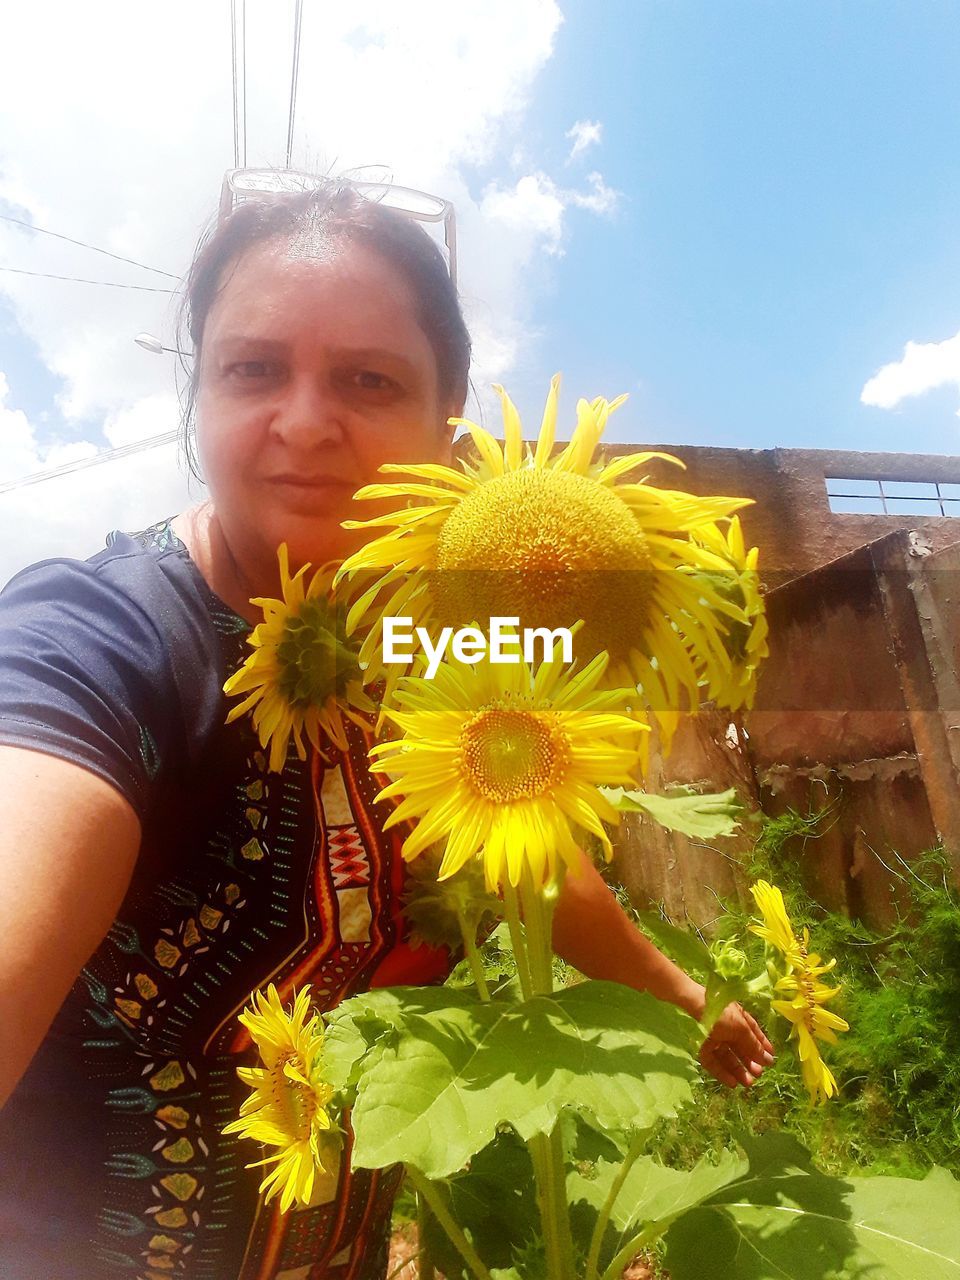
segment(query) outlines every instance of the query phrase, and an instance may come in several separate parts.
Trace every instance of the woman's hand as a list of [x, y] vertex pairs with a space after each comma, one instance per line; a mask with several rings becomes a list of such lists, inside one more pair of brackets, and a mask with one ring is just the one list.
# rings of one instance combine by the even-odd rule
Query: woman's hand
[[732, 1088], [738, 1084], [749, 1087], [774, 1060], [773, 1047], [756, 1020], [736, 1002], [726, 1007], [702, 1046], [699, 1055], [700, 1064], [720, 1082]]
[[[582, 875], [566, 875], [553, 918], [553, 943], [555, 951], [589, 977], [617, 981], [677, 1005], [699, 1021], [704, 1015], [705, 989], [665, 956], [629, 919], [589, 859], [581, 853]], [[700, 1061], [705, 1070], [730, 1087], [751, 1085], [773, 1059], [773, 1047], [754, 1018], [738, 1004], [731, 1004], [725, 1009], [700, 1050]]]

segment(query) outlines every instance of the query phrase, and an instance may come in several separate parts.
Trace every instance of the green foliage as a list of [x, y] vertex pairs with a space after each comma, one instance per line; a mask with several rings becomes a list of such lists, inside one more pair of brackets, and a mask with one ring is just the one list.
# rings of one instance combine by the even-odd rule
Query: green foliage
[[[512, 989], [519, 995], [516, 961], [508, 926], [502, 920], [490, 933], [480, 948], [480, 956], [484, 978], [491, 991], [503, 997]], [[582, 974], [555, 954], [552, 959], [554, 986], [559, 989], [584, 980]], [[465, 959], [458, 963], [447, 979], [446, 986], [456, 988], [473, 990], [475, 986], [469, 962]]]
[[643, 932], [655, 945], [669, 955], [690, 975], [704, 982], [714, 968], [713, 959], [708, 946], [696, 932], [677, 926], [667, 919], [664, 913], [648, 911], [642, 912], [632, 911], [628, 901], [621, 897], [621, 905], [632, 915]]
[[[668, 1168], [651, 1155], [641, 1156], [631, 1167], [613, 1201], [601, 1256], [602, 1267], [627, 1248], [639, 1248], [638, 1238], [646, 1233], [651, 1240], [667, 1230], [676, 1219], [698, 1205], [745, 1171], [746, 1163], [732, 1152], [724, 1152], [716, 1164], [703, 1160], [690, 1170]], [[577, 1207], [588, 1205], [592, 1212], [581, 1227], [582, 1233], [587, 1223], [591, 1226], [609, 1197], [621, 1168], [621, 1161], [599, 1160], [586, 1171], [577, 1167], [568, 1175], [567, 1188], [570, 1201]]]
[[325, 1045], [327, 1077], [353, 1087], [354, 1164], [377, 1168], [404, 1160], [431, 1178], [449, 1177], [492, 1140], [501, 1124], [509, 1122], [523, 1139], [552, 1131], [563, 1108], [588, 1109], [603, 1128], [649, 1127], [659, 1116], [672, 1115], [688, 1100], [696, 1066], [691, 1052], [696, 1024], [679, 1010], [617, 983], [586, 982], [520, 1003], [497, 1001], [484, 1004], [472, 993], [444, 988], [388, 988], [353, 997], [330, 1014]]
[[472, 859], [455, 875], [441, 882], [437, 878], [441, 857], [434, 848], [412, 861], [408, 870], [408, 882], [403, 901], [403, 912], [410, 924], [412, 945], [446, 946], [455, 954], [462, 949], [464, 931], [475, 938], [479, 930], [489, 930], [500, 913], [500, 899], [486, 891], [483, 867], [480, 859]]
[[722, 793], [703, 795], [693, 787], [677, 786], [665, 795], [615, 788], [600, 788], [606, 798], [621, 812], [644, 812], [668, 829], [677, 831], [696, 839], [711, 839], [733, 835], [737, 829], [743, 810], [736, 793], [732, 788]]
[[[694, 1077], [692, 1023], [677, 1011], [621, 986], [588, 981], [556, 964], [561, 990], [522, 1001], [508, 931], [496, 929], [480, 952], [494, 999], [483, 1004], [458, 972], [446, 988], [378, 990], [353, 998], [330, 1015], [325, 1051], [328, 1076], [353, 1106], [356, 1163], [377, 1168], [401, 1159], [425, 1172], [494, 1280], [550, 1280], [528, 1141], [559, 1126], [565, 1151], [572, 1240], [570, 1276], [583, 1277], [592, 1249], [603, 1280], [616, 1280], [636, 1249], [660, 1249], [672, 1280], [880, 1280], [960, 1280], [960, 1185], [932, 1160], [957, 1167], [960, 1144], [960, 902], [939, 853], [904, 868], [904, 917], [883, 935], [824, 910], [804, 888], [796, 854], [822, 833], [833, 812], [765, 819], [749, 871], [783, 886], [794, 923], [810, 925], [815, 950], [836, 957], [850, 1032], [825, 1052], [841, 1083], [841, 1098], [814, 1110], [807, 1101], [784, 1021], [764, 1015], [780, 1059], [747, 1093]], [[652, 913], [640, 922], [657, 944], [709, 983], [717, 1004], [763, 966], [763, 943], [745, 931], [752, 912], [732, 902], [712, 944]], [[455, 1280], [471, 1274], [435, 1219], [427, 1221], [426, 1239], [442, 1273]]]
[[[694, 1107], [662, 1125], [657, 1135], [665, 1160], [688, 1163], [719, 1150], [735, 1138], [785, 1126], [816, 1152], [820, 1166], [836, 1174], [860, 1171], [921, 1177], [934, 1163], [960, 1173], [960, 900], [943, 853], [935, 850], [909, 865], [899, 863], [904, 893], [902, 916], [884, 933], [823, 908], [802, 884], [802, 851], [808, 841], [818, 838], [836, 815], [830, 808], [806, 815], [791, 811], [775, 819], [765, 818], [749, 865], [749, 878], [768, 878], [783, 888], [793, 920], [810, 925], [812, 946], [825, 958], [837, 957], [836, 977], [844, 993], [832, 1007], [850, 1022], [852, 1029], [824, 1051], [841, 1087], [840, 1096], [823, 1108], [810, 1109], [781, 1020], [764, 1015], [765, 1029], [778, 1046], [778, 1061], [745, 1096], [707, 1080], [696, 1085]], [[739, 936], [754, 913], [733, 901], [724, 901], [724, 934]], [[674, 947], [670, 930], [660, 925], [650, 936], [682, 965], [690, 960], [690, 952]], [[763, 945], [752, 937], [743, 947], [759, 963]], [[697, 948], [702, 944], [695, 934], [682, 930]], [[652, 913], [638, 918], [644, 930]]]
[[769, 1134], [760, 1140], [744, 1140], [749, 1166], [742, 1175], [673, 1223], [667, 1234], [667, 1261], [673, 1280], [702, 1280], [706, 1276], [722, 1276], [727, 1280], [823, 1280], [827, 1277], [882, 1277], [886, 1280], [954, 1280], [960, 1275], [960, 1185], [943, 1169], [934, 1169], [922, 1182], [886, 1177], [831, 1178], [813, 1168], [808, 1151], [787, 1134]]
[[[516, 1265], [525, 1280], [543, 1266], [539, 1216], [537, 1211], [532, 1163], [527, 1149], [511, 1129], [499, 1132], [490, 1145], [470, 1162], [469, 1168], [443, 1183], [442, 1189], [456, 1220], [472, 1241], [483, 1246], [484, 1261], [490, 1268], [507, 1268]], [[462, 1258], [433, 1218], [427, 1224], [426, 1243], [436, 1266], [450, 1280], [466, 1274]]]
[[761, 828], [754, 845], [754, 862], [747, 870], [752, 879], [762, 876], [773, 867], [777, 868], [782, 880], [786, 875], [787, 879], [780, 887], [794, 889], [800, 887], [799, 860], [793, 860], [794, 873], [790, 876], [791, 864], [784, 855], [790, 851], [802, 855], [807, 841], [819, 838], [837, 818], [837, 807], [835, 803], [819, 809], [811, 809], [805, 816], [792, 808], [777, 816], [762, 815]]

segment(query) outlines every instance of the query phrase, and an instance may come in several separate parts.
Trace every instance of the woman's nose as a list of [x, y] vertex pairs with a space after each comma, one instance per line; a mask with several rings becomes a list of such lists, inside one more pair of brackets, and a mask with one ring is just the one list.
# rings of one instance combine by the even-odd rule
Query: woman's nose
[[313, 377], [304, 376], [288, 383], [271, 422], [271, 431], [289, 446], [305, 449], [321, 444], [339, 443], [345, 435], [345, 404], [336, 389]]

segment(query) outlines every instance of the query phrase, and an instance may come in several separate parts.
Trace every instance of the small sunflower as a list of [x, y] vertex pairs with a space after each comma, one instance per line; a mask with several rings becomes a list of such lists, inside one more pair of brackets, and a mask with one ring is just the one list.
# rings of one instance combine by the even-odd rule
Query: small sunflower
[[283, 542], [278, 551], [283, 600], [257, 598], [250, 601], [264, 612], [264, 621], [255, 627], [248, 642], [255, 650], [223, 686], [226, 695], [248, 695], [226, 716], [228, 724], [249, 711], [262, 748], [269, 746], [269, 769], [280, 772], [286, 759], [292, 735], [300, 760], [306, 759], [303, 735], [319, 750], [322, 732], [342, 750], [348, 749], [342, 716], [361, 723], [360, 715], [374, 713], [375, 706], [363, 691], [358, 651], [347, 639], [345, 610], [337, 605], [332, 594], [333, 569], [319, 569], [306, 587], [305, 576], [311, 567], [308, 563], [290, 577], [287, 546]]
[[782, 892], [779, 888], [764, 880], [760, 880], [751, 886], [751, 893], [763, 918], [763, 924], [751, 924], [748, 929], [778, 950], [791, 964], [799, 962], [800, 946], [787, 912]]
[[758, 569], [759, 549], [746, 549], [739, 517], [735, 515], [727, 523], [725, 531], [719, 524], [706, 524], [691, 532], [691, 538], [732, 566], [743, 566], [742, 573], [704, 571], [703, 577], [719, 594], [741, 609], [746, 621], [730, 620], [723, 638], [724, 648], [730, 661], [728, 665], [718, 664], [708, 672], [708, 695], [719, 705], [734, 710], [751, 705], [759, 666], [768, 653], [768, 627], [761, 595]]
[[[752, 700], [756, 662], [765, 650], [754, 551], [747, 553], [733, 514], [750, 499], [696, 496], [625, 479], [654, 459], [683, 466], [668, 454], [641, 451], [606, 462], [595, 454], [608, 417], [625, 399], [578, 401], [578, 423], [569, 444], [554, 456], [559, 378], [553, 379], [535, 449], [525, 447], [518, 411], [500, 386], [506, 436], [502, 444], [482, 428], [461, 418], [450, 421], [467, 426], [480, 457], [459, 471], [441, 465], [385, 465], [380, 471], [404, 475], [403, 482], [365, 486], [354, 497], [406, 501], [408, 506], [367, 521], [347, 521], [346, 527], [375, 531], [370, 542], [345, 562], [340, 573], [381, 572], [350, 609], [348, 631], [368, 614], [411, 616], [416, 627], [462, 626], [487, 616], [519, 617], [521, 627], [561, 627], [583, 620], [576, 653], [584, 661], [605, 650], [610, 654], [612, 683], [638, 684], [669, 735], [679, 711], [695, 709], [704, 685], [712, 696], [738, 706]], [[379, 660], [380, 626], [373, 626], [360, 652], [369, 680], [393, 674]]]
[[237, 1068], [238, 1077], [254, 1091], [242, 1104], [239, 1117], [222, 1130], [278, 1148], [277, 1153], [246, 1167], [274, 1165], [259, 1187], [268, 1202], [279, 1193], [281, 1212], [287, 1212], [293, 1204], [308, 1205], [317, 1179], [337, 1157], [339, 1144], [326, 1108], [333, 1091], [323, 1080], [318, 1069], [323, 1040], [322, 1024], [318, 1014], [310, 1015], [310, 988], [305, 986], [296, 996], [289, 1013], [282, 1006], [274, 984], [265, 993], [253, 992], [250, 1006], [238, 1019], [248, 1029], [259, 1049], [262, 1067]]
[[578, 847], [572, 831], [578, 827], [597, 835], [609, 859], [613, 852], [602, 821], [617, 822], [618, 814], [598, 788], [630, 781], [639, 756], [638, 738], [646, 728], [622, 711], [624, 691], [597, 691], [608, 660], [602, 653], [575, 674], [560, 663], [543, 662], [534, 674], [526, 663], [441, 664], [433, 681], [412, 677], [400, 682], [395, 706], [384, 713], [405, 735], [371, 749], [372, 769], [393, 779], [377, 798], [404, 797], [384, 825], [388, 827], [416, 818], [416, 825], [403, 844], [403, 858], [411, 860], [436, 841], [445, 842], [438, 878], [445, 880], [476, 855], [482, 855], [487, 888], [494, 893], [506, 878], [516, 887], [526, 866], [538, 887], [553, 881], [561, 864], [577, 866]]
[[774, 946], [786, 959], [788, 972], [776, 982], [775, 989], [783, 998], [771, 1000], [771, 1007], [792, 1024], [791, 1039], [796, 1040], [803, 1081], [812, 1102], [824, 1102], [838, 1092], [837, 1080], [822, 1058], [817, 1041], [837, 1043], [836, 1033], [849, 1030], [849, 1023], [823, 1006], [840, 994], [841, 987], [831, 987], [821, 981], [822, 975], [832, 970], [836, 963], [835, 959], [823, 964], [819, 955], [809, 951], [810, 936], [808, 927], [803, 929], [802, 937], [798, 940], [786, 911], [781, 891], [765, 881], [759, 881], [750, 889], [764, 918], [764, 925], [751, 925], [750, 930]]

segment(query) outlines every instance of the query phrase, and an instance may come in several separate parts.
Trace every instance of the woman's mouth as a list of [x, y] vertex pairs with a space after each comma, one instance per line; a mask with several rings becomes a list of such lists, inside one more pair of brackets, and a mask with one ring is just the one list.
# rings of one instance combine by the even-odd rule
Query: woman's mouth
[[286, 474], [269, 477], [269, 483], [293, 488], [311, 490], [340, 491], [352, 494], [358, 486], [353, 482], [325, 475], [314, 476], [298, 474]]

